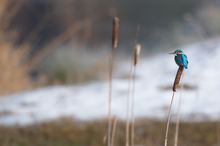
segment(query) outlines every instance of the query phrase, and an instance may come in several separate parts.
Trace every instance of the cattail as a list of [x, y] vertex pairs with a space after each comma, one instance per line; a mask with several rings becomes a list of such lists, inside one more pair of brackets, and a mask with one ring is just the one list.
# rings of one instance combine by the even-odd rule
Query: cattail
[[108, 144], [106, 145], [111, 146], [112, 144], [112, 115], [112, 111], [111, 113], [112, 107], [112, 80], [114, 64], [115, 53], [115, 49], [118, 47], [119, 41], [119, 19], [118, 17], [114, 17], [113, 19], [112, 36], [112, 47], [109, 63], [110, 63], [109, 70], [109, 91], [108, 108], [108, 131], [107, 136]]
[[[175, 133], [174, 142], [174, 146], [178, 146], [179, 133], [180, 121], [180, 114], [181, 104], [182, 98], [183, 84], [180, 84], [182, 85], [178, 85], [181, 87], [179, 100], [178, 107], [177, 115], [176, 122]], [[179, 76], [183, 76], [184, 78], [184, 73], [183, 75], [179, 75]]]
[[113, 23], [112, 36], [112, 49], [116, 49], [118, 47], [119, 43], [119, 35], [120, 23], [120, 19], [118, 17], [114, 17], [113, 19]]
[[173, 92], [176, 92], [176, 90], [179, 85], [180, 81], [184, 68], [184, 66], [179, 66], [179, 68], [177, 72], [173, 86]]
[[[170, 105], [169, 106], [168, 116], [166, 130], [165, 139], [164, 146], [167, 146], [168, 140], [169, 126], [171, 118], [171, 111], [174, 98], [176, 90], [179, 85], [180, 81], [184, 68], [185, 67], [181, 65], [181, 67], [180, 65], [176, 75], [173, 86], [173, 93]], [[177, 134], [179, 130], [179, 126], [178, 124], [176, 128], [175, 141], [175, 145], [177, 144], [178, 140], [178, 136]]]
[[[126, 131], [126, 146], [129, 146], [130, 129], [130, 111], [131, 113], [131, 121], [132, 119], [131, 128], [131, 145], [133, 146], [134, 144], [134, 121], [135, 123], [134, 116], [134, 97], [135, 87], [134, 89], [135, 84], [136, 68], [140, 55], [141, 50], [141, 46], [140, 44], [136, 44], [134, 50], [134, 54], [133, 54], [131, 67], [129, 75], [129, 84], [128, 88], [127, 105], [127, 114]], [[132, 98], [130, 103], [130, 97]], [[130, 95], [130, 90], [132, 90], [131, 93]], [[130, 105], [131, 103], [131, 108], [130, 110]]]
[[135, 137], [134, 133], [135, 127], [134, 128], [135, 124], [135, 117], [134, 113], [135, 97], [135, 81], [136, 71], [136, 67], [138, 63], [140, 55], [141, 50], [141, 46], [140, 44], [136, 44], [135, 48], [134, 49], [134, 57], [133, 55], [134, 61], [133, 59], [134, 63], [133, 61], [134, 65], [133, 63], [134, 68], [133, 73], [133, 77], [132, 82], [133, 80], [132, 89], [132, 99], [131, 104], [132, 102], [131, 107], [131, 117], [132, 121], [131, 126], [131, 146], [134, 146], [134, 135]]
[[141, 45], [140, 44], [136, 44], [134, 51], [134, 66], [136, 66], [138, 62], [141, 50]]

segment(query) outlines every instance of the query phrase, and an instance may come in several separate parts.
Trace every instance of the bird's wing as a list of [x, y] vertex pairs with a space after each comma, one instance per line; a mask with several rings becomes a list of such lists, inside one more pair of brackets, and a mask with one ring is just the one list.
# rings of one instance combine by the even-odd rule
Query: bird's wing
[[188, 64], [189, 63], [188, 60], [187, 56], [184, 54], [183, 53], [184, 59], [187, 63]]
[[178, 56], [176, 54], [174, 59], [177, 65], [179, 65], [178, 60]]
[[181, 61], [185, 68], [187, 69], [188, 67], [188, 60], [186, 55], [184, 54], [182, 54], [181, 57]]

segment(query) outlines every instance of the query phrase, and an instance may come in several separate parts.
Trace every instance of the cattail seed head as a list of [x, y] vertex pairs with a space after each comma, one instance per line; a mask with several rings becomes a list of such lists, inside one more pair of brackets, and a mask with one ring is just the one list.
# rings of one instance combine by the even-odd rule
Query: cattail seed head
[[141, 45], [140, 44], [136, 44], [134, 50], [134, 66], [136, 66], [138, 62], [141, 50]]
[[184, 66], [180, 66], [177, 72], [173, 86], [173, 91], [176, 92], [176, 90], [179, 86], [180, 81], [184, 68]]
[[112, 48], [115, 49], [118, 47], [119, 43], [119, 35], [120, 23], [120, 19], [118, 17], [114, 17], [113, 19], [113, 23], [112, 36]]

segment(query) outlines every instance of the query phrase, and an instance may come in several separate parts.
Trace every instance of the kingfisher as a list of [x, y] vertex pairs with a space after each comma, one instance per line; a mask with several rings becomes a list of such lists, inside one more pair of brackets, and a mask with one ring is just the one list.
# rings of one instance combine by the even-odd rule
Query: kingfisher
[[177, 65], [180, 66], [184, 66], [185, 69], [189, 68], [188, 67], [188, 61], [187, 57], [181, 49], [177, 49], [179, 50], [175, 50], [174, 52], [168, 54], [175, 54], [175, 58], [174, 58]]

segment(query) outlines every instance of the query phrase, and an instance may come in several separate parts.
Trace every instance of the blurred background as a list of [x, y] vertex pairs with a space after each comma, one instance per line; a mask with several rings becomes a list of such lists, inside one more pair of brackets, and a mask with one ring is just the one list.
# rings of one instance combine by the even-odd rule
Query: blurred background
[[[111, 48], [112, 18], [117, 15], [120, 19], [120, 44], [116, 54], [113, 90], [113, 113], [119, 120], [115, 145], [123, 145], [125, 132], [124, 120], [126, 116], [126, 101], [130, 61], [135, 42], [141, 43], [142, 47], [140, 65], [137, 69], [136, 110], [135, 110], [138, 120], [137, 124], [136, 141], [137, 145], [157, 146], [162, 145], [165, 131], [164, 123], [171, 94], [171, 88], [177, 67], [174, 62], [173, 57], [166, 54], [178, 48], [182, 48], [188, 56], [190, 64], [184, 76], [184, 93], [176, 96], [184, 96], [182, 108], [182, 133], [180, 133], [180, 144], [183, 146], [187, 145], [202, 146], [208, 145], [212, 146], [220, 144], [220, 126], [218, 121], [220, 116], [219, 83], [218, 79], [220, 74], [218, 62], [220, 61], [220, 0], [214, 0], [91, 0], [18, 0], [0, 0], [0, 104], [0, 146], [29, 146], [33, 145], [52, 146], [67, 146], [71, 145], [80, 146], [96, 146], [104, 145], [103, 140], [107, 125], [106, 118], [107, 112], [109, 59]], [[173, 122], [170, 129], [174, 128]], [[171, 132], [170, 138], [174, 137]]]
[[[1, 32], [2, 48], [13, 48], [11, 49], [2, 49], [2, 52], [6, 50], [11, 50], [17, 53], [8, 53], [11, 54], [25, 54], [24, 56], [16, 55], [17, 57], [8, 57], [12, 63], [14, 58], [15, 62], [22, 59], [22, 64], [29, 66], [26, 72], [32, 77], [23, 82], [32, 82], [33, 79], [42, 78], [47, 80], [43, 83], [50, 84], [59, 83], [64, 84], [68, 83], [73, 84], [85, 81], [102, 78], [98, 72], [106, 71], [106, 56], [104, 54], [109, 51], [111, 39], [111, 25], [113, 15], [118, 15], [121, 19], [121, 33], [119, 53], [123, 54], [129, 54], [136, 40], [143, 44], [146, 55], [157, 51], [166, 51], [169, 49], [215, 37], [219, 35], [220, 30], [219, 25], [219, 1], [208, 1], [204, 0], [200, 1], [194, 0], [178, 1], [174, 0], [160, 1], [145, 1], [141, 0], [137, 2], [129, 1], [94, 1], [90, 2], [86, 1], [67, 0], [62, 2], [54, 0], [34, 0], [28, 1], [24, 0], [18, 1], [1, 1]], [[137, 37], [137, 27], [140, 28]], [[100, 57], [104, 60], [100, 63]], [[29, 87], [29, 83], [25, 84]], [[5, 88], [2, 92], [6, 92]]]

